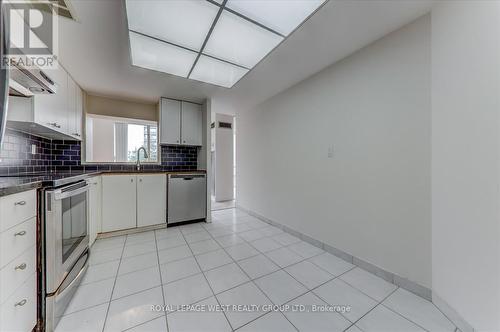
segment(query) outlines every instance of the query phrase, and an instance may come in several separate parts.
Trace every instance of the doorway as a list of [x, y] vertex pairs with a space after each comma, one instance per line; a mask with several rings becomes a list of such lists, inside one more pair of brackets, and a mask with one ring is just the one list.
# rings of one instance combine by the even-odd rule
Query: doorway
[[236, 150], [236, 140], [235, 117], [231, 115], [221, 114], [216, 113], [211, 124], [211, 159], [212, 165], [211, 202], [212, 211], [217, 210], [235, 208], [236, 183]]

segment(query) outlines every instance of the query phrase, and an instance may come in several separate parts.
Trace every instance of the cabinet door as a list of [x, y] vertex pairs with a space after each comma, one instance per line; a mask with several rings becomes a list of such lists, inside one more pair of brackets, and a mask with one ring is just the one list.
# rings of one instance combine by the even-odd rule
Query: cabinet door
[[68, 93], [67, 98], [68, 110], [67, 114], [68, 118], [68, 129], [67, 133], [72, 136], [76, 136], [76, 101], [77, 87], [76, 82], [71, 78], [73, 77], [68, 76]]
[[49, 77], [57, 84], [57, 90], [56, 94], [38, 95], [34, 95], [34, 114], [35, 122], [39, 124], [63, 133], [68, 133], [68, 113], [70, 112], [68, 108], [68, 74], [60, 64], [58, 69], [48, 70], [46, 72]]
[[82, 138], [82, 134], [83, 128], [82, 130], [83, 112], [83, 92], [81, 88], [77, 85], [76, 88], [76, 103], [75, 124], [75, 133], [78, 139], [81, 140]]
[[102, 179], [102, 231], [106, 232], [132, 228], [136, 227], [136, 175], [104, 175]]
[[181, 112], [181, 102], [179, 101], [163, 98], [161, 98], [160, 113], [160, 132], [160, 144], [180, 144], [180, 134]]
[[82, 126], [83, 100], [82, 90], [70, 76], [68, 76], [68, 134], [74, 137], [79, 140], [81, 140]]
[[196, 104], [188, 102], [182, 102], [181, 125], [181, 132], [182, 144], [185, 145], [202, 146], [202, 116], [201, 105]]
[[137, 190], [137, 227], [146, 226], [164, 223], [166, 222], [166, 174], [151, 174], [149, 175], [138, 175]]
[[101, 186], [100, 177], [94, 177], [89, 180], [90, 189], [89, 192], [89, 232], [89, 245], [93, 244], [96, 238], [97, 234], [101, 232]]

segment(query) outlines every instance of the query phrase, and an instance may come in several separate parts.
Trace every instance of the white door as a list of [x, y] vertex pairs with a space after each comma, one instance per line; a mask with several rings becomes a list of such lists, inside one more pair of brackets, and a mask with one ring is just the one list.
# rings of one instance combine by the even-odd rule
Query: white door
[[181, 103], [180, 101], [163, 98], [161, 98], [160, 113], [160, 144], [180, 144], [180, 140], [181, 132], [180, 134], [181, 116]]
[[202, 114], [201, 105], [182, 101], [181, 132], [182, 144], [185, 145], [202, 146]]
[[35, 122], [39, 124], [63, 133], [68, 133], [68, 127], [69, 112], [68, 105], [68, 74], [60, 64], [58, 69], [48, 70], [46, 72], [52, 80], [56, 83], [57, 89], [56, 94], [42, 94], [33, 96], [34, 100]]
[[166, 223], [166, 174], [149, 174], [147, 175], [137, 175], [137, 225], [138, 227]]
[[102, 175], [102, 231], [106, 232], [127, 229], [136, 227], [136, 175]]
[[91, 246], [94, 242], [98, 233], [102, 232], [101, 227], [101, 185], [100, 176], [89, 178], [90, 191], [89, 189], [89, 233], [89, 245]]

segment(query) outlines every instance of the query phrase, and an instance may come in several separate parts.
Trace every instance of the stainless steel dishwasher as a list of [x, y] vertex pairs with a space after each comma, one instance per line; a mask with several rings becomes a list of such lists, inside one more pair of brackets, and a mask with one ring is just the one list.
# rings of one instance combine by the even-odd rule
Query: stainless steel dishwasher
[[206, 218], [206, 174], [169, 174], [167, 187], [168, 193], [167, 220], [167, 224], [171, 224], [181, 222], [202, 219]]

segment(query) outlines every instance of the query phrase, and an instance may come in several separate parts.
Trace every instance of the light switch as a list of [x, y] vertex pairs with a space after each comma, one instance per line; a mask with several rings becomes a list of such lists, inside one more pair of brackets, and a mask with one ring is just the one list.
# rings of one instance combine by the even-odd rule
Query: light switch
[[334, 156], [334, 146], [332, 145], [328, 147], [328, 158], [333, 158]]

